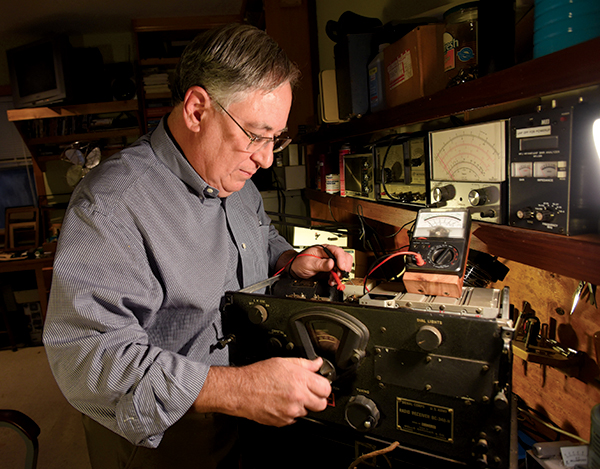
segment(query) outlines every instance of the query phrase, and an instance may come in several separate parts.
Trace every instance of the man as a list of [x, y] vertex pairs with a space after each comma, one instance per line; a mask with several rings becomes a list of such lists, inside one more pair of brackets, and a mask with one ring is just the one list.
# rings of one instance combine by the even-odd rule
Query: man
[[[154, 132], [107, 160], [83, 179], [72, 195], [60, 235], [44, 338], [50, 364], [59, 386], [72, 405], [83, 413], [92, 468], [237, 467], [234, 447], [236, 435], [235, 418], [240, 417], [271, 426], [287, 426], [310, 411], [324, 410], [331, 389], [328, 381], [317, 373], [322, 360], [271, 359], [244, 367], [229, 367], [228, 351], [213, 346], [223, 337], [219, 305], [223, 293], [256, 283], [288, 265], [294, 275], [305, 278], [334, 269], [334, 263], [319, 246], [308, 249], [309, 256], [296, 257], [290, 245], [273, 228], [263, 209], [261, 196], [249, 178], [259, 169], [271, 166], [274, 152], [290, 142], [283, 136], [299, 72], [270, 37], [251, 26], [231, 25], [204, 33], [187, 47], [178, 66], [173, 92], [175, 107]], [[350, 270], [352, 259], [339, 248], [329, 246], [341, 270]]]

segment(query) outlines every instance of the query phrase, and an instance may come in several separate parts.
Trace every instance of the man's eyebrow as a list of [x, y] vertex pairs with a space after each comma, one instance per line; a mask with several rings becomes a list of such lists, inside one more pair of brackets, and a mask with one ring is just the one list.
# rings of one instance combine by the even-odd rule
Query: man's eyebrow
[[[249, 125], [256, 129], [260, 129], [269, 132], [274, 131], [273, 127], [265, 123], [259, 124], [254, 124], [250, 123]], [[277, 132], [281, 133], [280, 134], [289, 130], [287, 126]]]

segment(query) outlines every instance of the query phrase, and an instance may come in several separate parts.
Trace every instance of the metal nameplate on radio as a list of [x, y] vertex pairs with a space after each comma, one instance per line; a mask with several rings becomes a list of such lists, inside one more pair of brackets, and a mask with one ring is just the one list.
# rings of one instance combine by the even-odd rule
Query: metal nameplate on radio
[[454, 425], [454, 412], [452, 408], [443, 407], [398, 397], [396, 410], [397, 422], [397, 428], [402, 431], [411, 433], [451, 443], [453, 441]]

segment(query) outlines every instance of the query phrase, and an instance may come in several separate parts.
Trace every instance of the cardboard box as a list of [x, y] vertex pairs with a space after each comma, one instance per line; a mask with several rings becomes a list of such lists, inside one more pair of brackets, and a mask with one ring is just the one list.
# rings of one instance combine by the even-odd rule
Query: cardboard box
[[443, 65], [443, 33], [446, 27], [442, 24], [431, 24], [417, 27], [384, 50], [384, 60], [386, 99], [387, 107], [394, 107], [434, 93], [444, 89], [446, 82]]

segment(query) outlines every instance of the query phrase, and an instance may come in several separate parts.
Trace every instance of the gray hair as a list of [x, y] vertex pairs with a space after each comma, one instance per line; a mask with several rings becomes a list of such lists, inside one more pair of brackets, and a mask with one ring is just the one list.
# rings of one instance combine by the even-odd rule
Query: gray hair
[[173, 101], [175, 105], [182, 102], [188, 89], [193, 86], [199, 86], [205, 89], [210, 96], [226, 107], [231, 104], [244, 98], [247, 93], [257, 90], [270, 92], [287, 82], [294, 88], [300, 79], [300, 71], [274, 40], [263, 31], [253, 26], [238, 24], [229, 24], [218, 28], [207, 30], [196, 37], [185, 49], [177, 66], [172, 87]]

